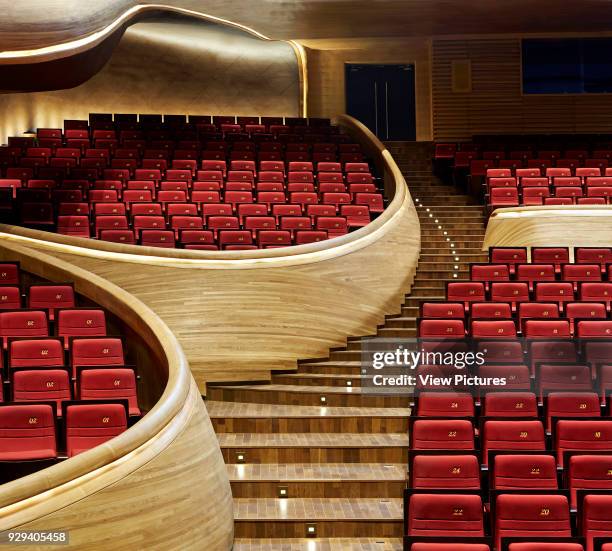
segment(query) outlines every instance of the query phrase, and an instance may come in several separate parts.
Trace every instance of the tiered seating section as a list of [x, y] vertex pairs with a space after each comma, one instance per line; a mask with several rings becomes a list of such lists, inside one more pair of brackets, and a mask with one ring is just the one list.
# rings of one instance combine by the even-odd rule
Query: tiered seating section
[[[492, 248], [489, 263], [471, 265], [471, 280], [448, 282], [446, 301], [423, 302], [417, 328], [423, 344], [433, 340], [438, 349], [486, 351], [484, 364], [467, 370], [483, 378], [506, 378], [507, 386], [497, 386], [490, 380], [478, 388], [433, 386], [423, 382], [417, 386], [410, 425], [409, 485], [405, 495], [405, 549], [413, 551], [441, 550], [492, 551], [577, 551], [612, 548], [612, 424], [610, 396], [612, 389], [611, 249], [576, 249], [572, 254], [565, 248]], [[417, 369], [424, 374], [446, 375], [457, 372], [455, 367], [421, 366]]]
[[0, 390], [0, 478], [2, 482], [45, 466], [58, 460], [78, 454], [100, 444], [121, 433], [141, 415], [137, 397], [137, 380], [134, 368], [126, 364], [122, 337], [108, 335], [106, 314], [103, 309], [78, 305], [78, 298], [71, 284], [38, 283], [27, 285], [23, 282], [18, 263], [2, 262], [0, 266], [0, 336], [2, 343], [0, 354], [3, 384]]
[[452, 177], [457, 185], [468, 186], [472, 193], [482, 196], [490, 208], [543, 205], [609, 205], [612, 194], [612, 144], [584, 142], [577, 148], [560, 147], [557, 141], [554, 146], [530, 142], [523, 136], [524, 143], [519, 144], [512, 140], [499, 143], [492, 149], [486, 148], [494, 144], [465, 143], [461, 144], [437, 144], [434, 159], [438, 170]]
[[128, 244], [210, 250], [235, 250], [280, 247], [309, 243], [340, 236], [367, 224], [384, 209], [383, 196], [359, 145], [354, 143], [327, 119], [188, 116], [169, 115], [91, 114], [89, 121], [67, 120], [63, 129], [39, 128], [36, 137], [9, 138], [8, 146], [0, 148], [1, 188], [6, 192], [0, 199], [0, 210], [16, 224], [55, 231], [61, 234]]

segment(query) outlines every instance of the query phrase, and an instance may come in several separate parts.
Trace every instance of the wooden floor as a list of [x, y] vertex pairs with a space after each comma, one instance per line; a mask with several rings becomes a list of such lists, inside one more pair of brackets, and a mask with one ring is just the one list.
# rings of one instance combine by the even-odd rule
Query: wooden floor
[[[298, 373], [277, 373], [268, 384], [209, 385], [207, 406], [225, 459], [234, 497], [236, 551], [293, 550], [322, 551], [326, 550], [375, 551], [400, 550], [403, 527], [402, 492], [406, 482], [409, 403], [406, 397], [366, 395], [361, 393], [361, 338], [350, 338], [346, 348], [330, 351], [330, 358], [300, 362]], [[480, 250], [484, 233], [482, 208], [452, 188], [442, 185], [431, 175], [430, 150], [423, 144], [394, 144], [389, 147], [407, 178], [422, 224], [422, 253], [414, 286], [399, 314], [388, 317], [378, 331], [380, 337], [415, 337], [420, 302], [427, 297], [443, 299], [446, 280], [467, 278], [470, 262], [486, 261], [486, 256]], [[308, 537], [307, 528], [314, 525], [317, 537]]]

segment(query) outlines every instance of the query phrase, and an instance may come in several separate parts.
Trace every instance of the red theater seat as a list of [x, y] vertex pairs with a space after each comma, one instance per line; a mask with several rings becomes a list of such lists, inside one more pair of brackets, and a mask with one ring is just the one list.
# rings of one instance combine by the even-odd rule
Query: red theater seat
[[467, 393], [435, 392], [424, 392], [419, 395], [418, 401], [417, 416], [422, 417], [473, 417], [475, 413], [474, 405], [474, 401], [471, 395]]
[[28, 367], [46, 368], [57, 367], [62, 367], [65, 365], [63, 348], [61, 342], [56, 339], [41, 338], [35, 339], [11, 340], [9, 347], [9, 367], [12, 369]]
[[14, 311], [0, 312], [0, 335], [4, 340], [4, 346], [6, 347], [7, 339], [11, 337], [43, 337], [48, 336], [48, 325], [47, 316], [44, 311], [27, 310], [23, 311]]
[[473, 281], [491, 282], [496, 281], [508, 281], [510, 277], [509, 269], [507, 265], [497, 264], [472, 264], [470, 268], [470, 279]]
[[527, 252], [527, 248], [493, 247], [489, 248], [489, 259], [491, 263], [498, 264], [505, 264], [509, 266], [511, 275], [515, 272], [515, 268], [517, 264], [528, 263]]
[[557, 453], [557, 461], [561, 467], [564, 463], [564, 451], [580, 451], [584, 452], [595, 451], [612, 451], [612, 420], [571, 420], [561, 419], [556, 423], [555, 443], [554, 443]]
[[494, 533], [496, 549], [501, 550], [502, 539], [508, 537], [531, 537], [535, 539], [539, 537], [571, 537], [571, 530], [568, 499], [562, 495], [536, 495], [502, 494], [497, 497], [496, 504], [496, 513], [494, 521]]
[[594, 392], [552, 392], [548, 394], [546, 403], [547, 419], [547, 430], [552, 430], [552, 418], [573, 417], [599, 417], [601, 413], [598, 394]]
[[582, 545], [578, 543], [557, 543], [549, 541], [545, 543], [541, 542], [529, 543], [511, 543], [509, 546], [508, 551], [585, 551]]
[[569, 253], [569, 249], [560, 247], [533, 247], [531, 253], [531, 259], [533, 263], [547, 264], [551, 264], [555, 265], [556, 269], [560, 269], [561, 264], [565, 264], [570, 262]]
[[166, 248], [175, 248], [175, 233], [171, 230], [161, 230], [145, 229], [141, 231], [140, 240], [140, 244], [143, 246]]
[[447, 302], [424, 302], [421, 306], [421, 317], [426, 318], [436, 318], [440, 319], [445, 318], [456, 318], [463, 319], [465, 316], [465, 311], [463, 303], [457, 302], [453, 303]]
[[524, 489], [528, 490], [545, 489], [554, 490], [558, 488], [556, 459], [551, 455], [526, 454], [522, 455], [497, 455], [494, 459], [493, 474], [493, 490], [517, 490]]
[[261, 248], [282, 247], [289, 246], [292, 244], [291, 232], [282, 230], [263, 230], [258, 233], [258, 243]]
[[513, 320], [494, 320], [490, 321], [484, 320], [472, 320], [470, 330], [471, 336], [475, 338], [494, 338], [498, 339], [503, 338], [514, 338], [517, 334], [515, 324]]
[[476, 455], [416, 455], [412, 463], [411, 474], [411, 486], [416, 489], [469, 489], [480, 490], [480, 467]]
[[515, 188], [507, 188], [492, 188], [490, 192], [489, 203], [490, 207], [508, 207], [519, 206], [520, 203], [518, 190]]
[[600, 537], [612, 538], [612, 495], [586, 495], [582, 505], [580, 522], [582, 535], [587, 539], [587, 551], [593, 551], [594, 547], [593, 538]]
[[509, 304], [502, 302], [473, 302], [470, 311], [470, 315], [473, 320], [512, 319], [512, 310]]
[[536, 378], [541, 396], [546, 396], [549, 392], [560, 391], [592, 391], [592, 381], [590, 368], [586, 365], [565, 364], [561, 363], [555, 364], [546, 364], [542, 363], [539, 369], [539, 373]]
[[447, 420], [419, 419], [413, 423], [413, 432], [411, 436], [411, 448], [417, 450], [425, 450], [429, 449], [438, 450], [449, 450], [453, 449], [466, 450], [474, 450], [474, 430], [471, 422], [467, 420], [451, 419]]
[[558, 304], [554, 303], [536, 302], [524, 302], [519, 304], [518, 313], [518, 318], [521, 329], [524, 333], [524, 321], [531, 318], [542, 319], [556, 319], [560, 316]]
[[418, 542], [411, 545], [409, 549], [411, 551], [490, 551], [490, 547], [485, 544], [454, 543], [442, 543]]
[[104, 311], [101, 309], [65, 309], [59, 311], [57, 317], [57, 335], [67, 340], [71, 337], [85, 337], [106, 336], [106, 320]]
[[0, 310], [16, 310], [21, 308], [21, 295], [20, 290], [18, 286], [12, 286], [4, 285], [0, 287]]
[[407, 535], [412, 536], [429, 536], [461, 538], [466, 537], [484, 537], [483, 508], [481, 497], [477, 495], [454, 494], [414, 494], [409, 497], [408, 512]]
[[45, 404], [0, 405], [0, 461], [23, 461], [55, 458], [57, 454], [56, 441], [56, 424], [52, 407]]
[[71, 285], [61, 285], [50, 284], [46, 285], [34, 285], [30, 286], [28, 296], [28, 307], [32, 309], [44, 309], [49, 310], [51, 320], [53, 320], [55, 310], [61, 308], [70, 308], [75, 306], [75, 299], [74, 290]]
[[580, 285], [579, 292], [580, 300], [583, 301], [600, 302], [605, 303], [608, 311], [610, 310], [610, 304], [612, 300], [612, 282], [584, 282]]
[[521, 451], [542, 451], [546, 449], [545, 444], [545, 435], [544, 428], [541, 421], [537, 420], [516, 420], [512, 421], [500, 420], [486, 420], [483, 426], [482, 459], [484, 464], [488, 464], [488, 451], [508, 451], [512, 450]]
[[19, 264], [17, 263], [3, 262], [5, 263], [0, 263], [0, 284], [9, 285], [18, 285], [20, 282], [20, 275]]
[[121, 366], [125, 363], [124, 359], [123, 346], [121, 339], [117, 338], [103, 337], [98, 338], [76, 338], [72, 341], [71, 354], [71, 364], [74, 367], [87, 366]]
[[522, 302], [529, 302], [530, 296], [528, 283], [524, 282], [495, 282], [491, 284], [491, 300], [498, 302], [506, 302], [511, 304], [513, 312], [517, 310], [517, 305]]
[[119, 404], [74, 404], [66, 407], [66, 441], [67, 453], [69, 457], [79, 454], [104, 443], [128, 429], [125, 408]]
[[464, 303], [467, 309], [468, 304], [472, 302], [482, 302], [486, 300], [485, 287], [484, 282], [473, 282], [449, 282], [447, 285], [447, 300], [451, 301]]
[[612, 321], [608, 320], [582, 320], [584, 321], [579, 321], [575, 324], [576, 328], [576, 335], [580, 338], [590, 339], [597, 338], [612, 338]]
[[569, 320], [560, 319], [552, 320], [540, 320], [528, 319], [524, 322], [525, 336], [526, 338], [535, 339], [564, 338], [568, 338], [571, 336]]
[[71, 384], [69, 378], [68, 371], [64, 369], [42, 369], [38, 370], [21, 370], [14, 372], [12, 380], [12, 398], [14, 402], [56, 402], [57, 408], [57, 416], [61, 418], [62, 414], [61, 404], [63, 400], [71, 400]]
[[506, 418], [519, 417], [525, 418], [529, 417], [538, 418], [538, 411], [536, 395], [530, 392], [489, 392], [485, 395], [484, 406], [484, 415], [488, 417]]
[[569, 282], [540, 282], [536, 284], [535, 291], [535, 297], [536, 301], [545, 302], [558, 302], [561, 306], [566, 302], [572, 302], [575, 300], [573, 284]]
[[317, 230], [327, 231], [329, 239], [342, 236], [348, 233], [348, 227], [346, 218], [333, 216], [318, 216], [315, 222], [315, 226]]
[[584, 455], [578, 454], [573, 455], [569, 458], [568, 475], [569, 488], [571, 493], [571, 502], [572, 508], [576, 508], [577, 504], [577, 490], [612, 490], [612, 454], [608, 455]]
[[107, 368], [103, 369], [85, 369], [81, 371], [78, 386], [81, 400], [109, 400], [124, 399], [128, 400], [129, 410], [129, 415], [138, 416], [141, 414], [137, 399], [136, 378], [133, 370], [124, 368]]
[[429, 338], [433, 337], [438, 338], [464, 338], [466, 333], [463, 319], [445, 319], [441, 320], [429, 319], [422, 319], [419, 325], [419, 336], [423, 338]]
[[520, 264], [516, 266], [516, 278], [521, 281], [526, 281], [530, 283], [530, 287], [532, 288], [534, 282], [545, 281], [555, 281], [555, 268], [553, 264]]

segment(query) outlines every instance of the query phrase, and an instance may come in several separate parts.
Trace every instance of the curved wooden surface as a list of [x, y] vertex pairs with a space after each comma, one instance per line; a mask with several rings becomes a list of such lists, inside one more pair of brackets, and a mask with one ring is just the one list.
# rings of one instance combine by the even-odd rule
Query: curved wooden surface
[[567, 246], [571, 247], [582, 246], [610, 246], [610, 235], [612, 235], [612, 206], [599, 206], [574, 205], [570, 206], [546, 206], [505, 208], [494, 211], [489, 220], [483, 245], [483, 251], [492, 246]]
[[205, 382], [217, 381], [269, 379], [271, 370], [296, 368], [296, 359], [327, 355], [330, 347], [345, 344], [347, 335], [372, 334], [386, 314], [398, 311], [416, 270], [420, 248], [420, 228], [416, 211], [402, 175], [387, 149], [360, 122], [342, 115], [338, 122], [361, 142], [384, 175], [387, 194], [392, 200], [384, 213], [366, 227], [339, 238], [304, 246], [257, 251], [220, 252], [167, 250], [96, 242], [8, 226], [0, 226], [0, 241], [17, 242], [75, 263], [119, 285], [143, 301], [165, 321], [181, 343], [199, 387], [205, 393]]
[[124, 33], [115, 32], [111, 41], [118, 40], [118, 45], [106, 43], [79, 56], [97, 57], [86, 63], [77, 63], [74, 58], [38, 64], [36, 70], [27, 65], [0, 65], [0, 90], [15, 87], [19, 90], [44, 90], [36, 93], [0, 93], [0, 141], [6, 144], [7, 137], [19, 135], [28, 128], [62, 128], [64, 119], [87, 119], [90, 113], [168, 113], [201, 114], [205, 111], [249, 116], [258, 114], [299, 116], [302, 112], [306, 79], [303, 61], [293, 44], [280, 41], [266, 41], [229, 26], [212, 23], [195, 18], [166, 16], [147, 19], [129, 27]]
[[[463, 0], [460, 10], [446, 0], [376, 0], [326, 0], [322, 1], [302, 0], [267, 0], [255, 3], [251, 0], [165, 0], [164, 5], [204, 11], [208, 14], [236, 21], [278, 38], [333, 38], [391, 36], [420, 36], [469, 34], [506, 33], [582, 32], [609, 31], [610, 5], [600, 0], [584, 0], [567, 4], [561, 13], [556, 0], [519, 0], [492, 3], [485, 0]], [[3, 0], [1, 4], [6, 15], [0, 22], [0, 31], [5, 49], [35, 48], [77, 39], [82, 36], [93, 34], [111, 23], [127, 10], [150, 3], [145, 0], [30, 0], [21, 2]], [[533, 17], [533, 13], [554, 13], [555, 17]]]
[[[231, 493], [221, 453], [206, 410], [191, 376], [184, 354], [175, 338], [165, 325], [150, 309], [123, 290], [80, 268], [23, 246], [2, 242], [0, 246], [0, 259], [18, 260], [25, 271], [55, 281], [73, 281], [77, 292], [95, 302], [117, 316], [148, 343], [159, 368], [166, 372], [167, 384], [159, 401], [137, 424], [109, 442], [39, 472], [0, 486], [0, 531], [15, 528], [47, 530], [71, 528], [70, 549], [201, 549], [202, 545], [221, 550], [230, 549], [233, 531]], [[204, 514], [213, 505], [214, 515]]]

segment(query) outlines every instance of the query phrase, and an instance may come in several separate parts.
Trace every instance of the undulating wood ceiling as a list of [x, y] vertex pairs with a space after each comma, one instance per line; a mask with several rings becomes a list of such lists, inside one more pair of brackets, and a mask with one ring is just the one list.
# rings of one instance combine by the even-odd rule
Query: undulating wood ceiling
[[[612, 30], [612, 3], [607, 0], [581, 0], [577, 2], [562, 2], [558, 0], [165, 0], [154, 5], [164, 5], [197, 11], [246, 25], [272, 38], [281, 39], [331, 38], [496, 33], [583, 32]], [[0, 50], [37, 48], [68, 41], [100, 30], [118, 18], [121, 14], [138, 5], [152, 5], [144, 0], [29, 0], [22, 2], [11, 0], [0, 0], [3, 16], [0, 21]]]

